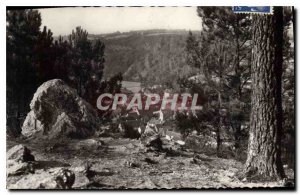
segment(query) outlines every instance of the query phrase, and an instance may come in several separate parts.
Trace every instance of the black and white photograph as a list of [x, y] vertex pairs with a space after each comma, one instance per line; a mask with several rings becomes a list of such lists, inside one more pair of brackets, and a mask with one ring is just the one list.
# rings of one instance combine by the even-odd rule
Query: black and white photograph
[[265, 189], [294, 190], [296, 173], [295, 74], [295, 8], [291, 6], [147, 6], [24, 7], [6, 6], [6, 189], [13, 190], [169, 190]]

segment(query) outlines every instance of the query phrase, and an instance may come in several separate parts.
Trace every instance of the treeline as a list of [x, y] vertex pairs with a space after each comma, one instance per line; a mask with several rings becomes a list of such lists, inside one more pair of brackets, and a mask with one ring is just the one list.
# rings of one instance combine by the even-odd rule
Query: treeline
[[[204, 134], [213, 131], [216, 137], [217, 149], [216, 153], [219, 157], [225, 154], [222, 151], [222, 143], [230, 141], [234, 143], [233, 156], [241, 160], [246, 160], [247, 144], [250, 122], [252, 83], [251, 77], [252, 43], [252, 18], [246, 14], [234, 14], [231, 7], [198, 7], [198, 15], [202, 20], [202, 30], [200, 35], [194, 35], [191, 31], [186, 42], [187, 63], [191, 66], [197, 68], [198, 74], [192, 78], [181, 78], [179, 82], [182, 88], [187, 88], [194, 90], [203, 95], [205, 102], [203, 110], [195, 115], [186, 116], [183, 114], [177, 116], [177, 125], [187, 135], [189, 130], [196, 129], [199, 133]], [[283, 80], [282, 90], [284, 118], [283, 125], [284, 135], [282, 140], [283, 150], [283, 157], [288, 160], [290, 165], [293, 165], [294, 161], [291, 154], [294, 154], [294, 137], [295, 133], [294, 108], [294, 74], [293, 49], [289, 34], [291, 23], [292, 14], [290, 9], [284, 9], [284, 28], [283, 51]]]
[[98, 96], [105, 91], [113, 93], [120, 90], [122, 78], [122, 74], [117, 74], [108, 80], [102, 81], [104, 66], [105, 62], [104, 55], [105, 44], [100, 40], [92, 41], [88, 40], [88, 32], [79, 27], [72, 31], [67, 40], [63, 40], [60, 36], [58, 40], [54, 40], [52, 31], [46, 27], [41, 28], [41, 14], [36, 10], [7, 10], [7, 28], [6, 26], [7, 49], [6, 57], [7, 63], [7, 132], [17, 136], [20, 132], [20, 128], [22, 120], [29, 110], [29, 104], [36, 89], [44, 82], [55, 78], [64, 80], [69, 85], [77, 90], [78, 94], [94, 106]]

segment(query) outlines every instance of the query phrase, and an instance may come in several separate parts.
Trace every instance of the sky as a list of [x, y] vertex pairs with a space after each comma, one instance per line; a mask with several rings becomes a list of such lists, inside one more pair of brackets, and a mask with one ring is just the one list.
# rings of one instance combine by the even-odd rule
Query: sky
[[133, 30], [162, 29], [176, 29], [197, 30], [201, 30], [201, 19], [197, 16], [196, 7], [100, 7], [96, 8], [90, 7], [86, 8], [80, 7], [76, 7], [72, 8], [57, 8], [39, 9], [42, 19], [42, 26], [47, 26], [53, 32], [54, 36], [70, 34], [72, 30], [77, 26], [80, 26], [85, 29], [91, 34], [97, 34], [110, 33], [118, 31], [123, 32], [127, 32]]

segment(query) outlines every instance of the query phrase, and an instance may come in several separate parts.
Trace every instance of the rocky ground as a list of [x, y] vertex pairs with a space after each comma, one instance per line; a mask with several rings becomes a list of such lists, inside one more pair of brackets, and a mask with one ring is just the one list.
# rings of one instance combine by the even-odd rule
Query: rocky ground
[[[109, 126], [105, 128], [101, 124], [95, 110], [90, 105], [77, 95], [75, 90], [66, 85], [62, 80], [55, 79], [46, 82], [38, 88], [30, 104], [30, 111], [27, 115], [22, 127], [20, 138], [14, 138], [13, 134], [7, 134], [7, 189], [152, 189], [217, 188], [270, 187], [282, 187], [288, 185], [287, 181], [273, 182], [258, 182], [246, 180], [242, 178], [243, 163], [234, 159], [229, 155], [232, 149], [221, 151], [228, 159], [216, 157], [214, 145], [214, 139], [210, 140], [196, 134], [188, 137], [183, 142], [180, 134], [174, 131], [165, 131], [166, 127], [162, 126], [162, 131], [158, 131], [153, 122], [149, 122], [143, 131], [136, 131], [132, 128], [125, 130], [115, 130]], [[138, 133], [139, 140], [135, 139], [123, 138], [127, 135]], [[285, 169], [289, 179], [293, 178], [293, 170]]]
[[[50, 142], [37, 140], [27, 141], [23, 139], [11, 139], [7, 140], [7, 151], [14, 146], [21, 144], [31, 150], [35, 161], [29, 162], [30, 166], [24, 162], [13, 160], [7, 160], [7, 189], [47, 189], [62, 188], [66, 189], [70, 188], [77, 189], [168, 189], [191, 188], [210, 188], [279, 187], [283, 186], [282, 182], [249, 182], [238, 177], [241, 172], [243, 167], [242, 163], [232, 159], [224, 159], [193, 152], [176, 144], [171, 141], [163, 139], [163, 149], [159, 151], [151, 151], [143, 145], [137, 140], [121, 138], [100, 137], [90, 139], [80, 140], [58, 140], [55, 144]], [[69, 187], [59, 183], [60, 179], [65, 180], [64, 176], [68, 177], [71, 183]], [[287, 169], [288, 177], [293, 177], [292, 170]], [[21, 155], [25, 153], [23, 148]], [[23, 164], [26, 164], [25, 170]], [[17, 158], [13, 156], [10, 158]]]

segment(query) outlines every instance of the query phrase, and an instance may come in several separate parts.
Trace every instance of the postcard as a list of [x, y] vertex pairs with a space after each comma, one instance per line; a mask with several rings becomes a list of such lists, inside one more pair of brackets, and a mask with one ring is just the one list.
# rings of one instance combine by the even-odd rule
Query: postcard
[[212, 189], [295, 189], [295, 63], [294, 42], [295, 22], [294, 7], [261, 6], [193, 7], [154, 7], [7, 7], [6, 13], [6, 167], [7, 189], [16, 189], [107, 190], [172, 190], [193, 189], [197, 190]]

